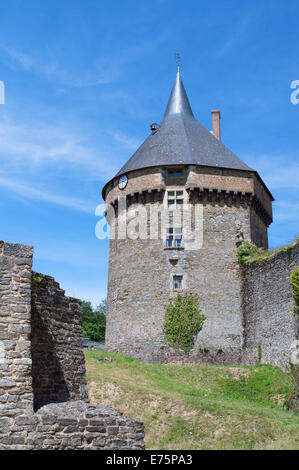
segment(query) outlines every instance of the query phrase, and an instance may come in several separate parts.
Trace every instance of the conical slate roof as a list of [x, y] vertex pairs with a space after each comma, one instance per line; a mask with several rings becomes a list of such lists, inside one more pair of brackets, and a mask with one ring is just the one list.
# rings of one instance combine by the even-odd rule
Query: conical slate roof
[[250, 171], [254, 171], [243, 162], [209, 131], [195, 119], [185, 90], [179, 70], [178, 70], [165, 113], [163, 120], [157, 132], [149, 136], [117, 174], [119, 176], [130, 171], [145, 168], [156, 166], [191, 165], [198, 165]]

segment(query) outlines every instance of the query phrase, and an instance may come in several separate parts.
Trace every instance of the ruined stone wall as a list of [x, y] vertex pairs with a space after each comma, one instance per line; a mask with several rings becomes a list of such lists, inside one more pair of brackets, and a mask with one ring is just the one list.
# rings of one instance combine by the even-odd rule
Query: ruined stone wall
[[3, 442], [15, 446], [23, 445], [25, 441], [23, 429], [18, 426], [33, 413], [33, 397], [31, 367], [30, 340], [31, 328], [30, 324], [31, 316], [31, 274], [33, 247], [24, 245], [8, 244], [1, 241], [0, 246], [0, 449]]
[[85, 365], [82, 347], [82, 335], [79, 323], [81, 311], [81, 302], [76, 299], [65, 297], [64, 292], [52, 277], [32, 272], [33, 247], [0, 242], [0, 450], [59, 449], [144, 449], [144, 429], [142, 423], [125, 417], [117, 411], [107, 408], [93, 406], [87, 402], [87, 389], [85, 381]]
[[295, 266], [299, 266], [299, 244], [285, 252], [281, 252], [273, 257], [250, 265], [242, 269], [243, 283], [244, 335], [244, 342], [243, 363], [252, 364], [258, 362], [274, 364], [284, 368], [288, 367], [292, 344], [296, 337], [296, 326], [295, 318], [292, 312], [294, 305], [290, 275]]
[[63, 403], [54, 403], [44, 406], [35, 414], [36, 434], [34, 443], [35, 449], [56, 450], [100, 450], [104, 449], [125, 450], [140, 450], [144, 449], [144, 427], [142, 423], [124, 416], [116, 410], [93, 405], [82, 401], [71, 401]]
[[33, 271], [32, 284], [32, 319], [31, 326], [32, 330], [31, 341], [32, 368], [33, 380], [34, 404], [36, 409], [45, 403], [60, 402], [71, 400], [87, 400], [87, 389], [85, 375], [85, 363], [84, 359], [82, 333], [80, 324], [81, 306], [81, 300], [64, 296], [65, 292], [53, 278]]

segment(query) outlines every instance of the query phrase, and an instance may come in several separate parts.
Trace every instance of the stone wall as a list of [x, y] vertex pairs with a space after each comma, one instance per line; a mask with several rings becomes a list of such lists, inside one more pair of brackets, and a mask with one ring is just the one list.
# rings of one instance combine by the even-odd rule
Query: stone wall
[[250, 211], [250, 215], [251, 237], [251, 241], [258, 247], [265, 248], [263, 249], [268, 249], [268, 243], [267, 226], [262, 219], [258, 216], [256, 212], [251, 208]]
[[[41, 442], [41, 449], [68, 450], [98, 450], [103, 449], [126, 450], [142, 450], [144, 447], [144, 429], [143, 424], [137, 421], [123, 416], [122, 413], [110, 408], [98, 407], [82, 401], [71, 401], [71, 402], [52, 404], [46, 405], [39, 409], [35, 416], [36, 420], [37, 438], [34, 443]], [[43, 438], [45, 432], [48, 438]]]
[[[241, 361], [243, 340], [242, 282], [240, 269], [236, 257], [236, 246], [245, 238], [267, 249], [267, 228], [272, 219], [272, 197], [255, 172], [185, 165], [182, 177], [170, 178], [165, 167], [141, 169], [128, 173], [128, 183], [124, 190], [119, 190], [117, 177], [104, 188], [103, 192], [107, 205], [107, 219], [117, 226], [123, 210], [135, 210], [140, 223], [147, 228], [147, 233], [137, 238], [124, 232], [121, 239], [116, 238], [110, 241], [108, 285], [106, 343], [107, 348], [121, 352], [149, 362], [193, 361], [202, 363], [213, 362], [228, 363]], [[167, 207], [167, 190], [182, 189], [185, 195], [185, 202], [195, 211], [199, 206], [203, 208], [203, 244], [200, 249], [190, 250], [185, 246], [179, 249], [167, 249], [160, 232], [155, 238], [149, 235], [149, 219], [152, 213]], [[198, 294], [202, 311], [206, 318], [202, 330], [198, 335], [192, 353], [184, 356], [168, 348], [163, 333], [165, 310], [169, 300], [175, 293], [172, 288], [173, 275], [183, 276], [183, 291]], [[125, 201], [117, 200], [121, 195]]]
[[248, 365], [258, 362], [274, 364], [284, 368], [288, 368], [291, 351], [291, 345], [296, 339], [296, 323], [293, 313], [294, 302], [290, 280], [290, 275], [295, 266], [299, 266], [299, 244], [296, 244], [293, 248], [257, 263], [252, 264], [242, 269], [243, 283], [244, 338], [243, 362]]
[[109, 184], [105, 190], [105, 199], [107, 203], [113, 203], [119, 196], [123, 196], [132, 195], [136, 192], [141, 192], [149, 189], [156, 190], [160, 189], [164, 184], [162, 178], [162, 174], [160, 168], [149, 168], [141, 171], [137, 170], [130, 172], [130, 177], [127, 185], [121, 192], [118, 186], [118, 182], [119, 178], [115, 178]]
[[199, 187], [206, 187], [211, 188], [245, 192], [252, 193], [254, 192], [254, 177], [252, 172], [243, 171], [228, 169], [224, 170], [217, 168], [211, 167], [193, 166], [190, 172], [189, 182]]
[[24, 443], [24, 429], [18, 425], [20, 421], [28, 419], [33, 412], [33, 395], [31, 369], [30, 338], [31, 330], [31, 271], [33, 251], [33, 247], [13, 244], [7, 244], [1, 241], [0, 246], [0, 450], [5, 442], [9, 442], [11, 446], [17, 448]]
[[[201, 311], [206, 317], [202, 331], [198, 335], [193, 353], [193, 360], [201, 358], [206, 360], [210, 357], [213, 363], [217, 359], [221, 362], [240, 362], [243, 338], [240, 270], [235, 253], [237, 235], [241, 232], [244, 238], [250, 239], [250, 213], [247, 205], [223, 204], [204, 199], [201, 203], [203, 207], [203, 247], [195, 250], [175, 249], [165, 248], [165, 241], [160, 239], [111, 240], [110, 245], [109, 274], [108, 283], [106, 347], [151, 362], [171, 362], [174, 358], [167, 347], [163, 331], [165, 311], [170, 297], [174, 295], [172, 288], [172, 279], [174, 275], [183, 275], [183, 291], [198, 293]], [[159, 208], [160, 202], [147, 202], [143, 205], [149, 210], [155, 205]], [[202, 355], [202, 349], [208, 349], [211, 355]], [[137, 208], [142, 213], [142, 208], [137, 204]]]
[[78, 300], [64, 296], [64, 292], [52, 277], [37, 273], [32, 273], [32, 263], [33, 247], [0, 242], [0, 450], [59, 449], [144, 449], [144, 432], [142, 423], [125, 417], [117, 411], [108, 408], [96, 407], [87, 402], [87, 389], [85, 381], [85, 366], [82, 348], [82, 335], [79, 323], [82, 303]]
[[70, 400], [86, 400], [88, 395], [85, 377], [86, 372], [83, 351], [82, 333], [80, 324], [81, 306], [81, 301], [64, 295], [64, 291], [52, 277], [33, 272], [32, 285], [32, 321], [31, 326], [32, 330], [31, 341], [32, 367], [34, 399], [36, 409], [42, 405], [53, 402], [60, 402]]

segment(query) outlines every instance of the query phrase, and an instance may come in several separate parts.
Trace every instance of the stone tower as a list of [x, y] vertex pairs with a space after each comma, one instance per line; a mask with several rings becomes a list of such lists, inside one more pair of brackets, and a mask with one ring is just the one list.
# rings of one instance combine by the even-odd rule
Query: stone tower
[[[267, 228], [272, 221], [272, 196], [257, 172], [246, 165], [220, 141], [220, 111], [212, 111], [213, 132], [208, 131], [194, 117], [180, 74], [178, 70], [165, 113], [161, 124], [151, 124], [151, 133], [115, 177], [106, 184], [102, 193], [107, 206], [107, 214], [121, 234], [110, 240], [106, 344], [108, 348], [151, 362], [162, 362], [171, 359], [175, 353], [167, 347], [163, 332], [165, 310], [170, 298], [179, 291], [196, 293], [199, 297], [201, 309], [206, 318], [203, 328], [197, 337], [191, 356], [197, 361], [202, 361], [202, 351], [209, 351], [210, 360], [217, 361], [221, 351], [221, 362], [240, 361], [243, 339], [242, 299], [240, 270], [235, 253], [237, 244], [244, 238], [261, 247], [267, 248]], [[187, 234], [176, 228], [170, 210], [181, 207], [190, 207], [193, 230], [202, 230], [202, 244], [196, 249], [188, 249]], [[135, 238], [123, 221], [123, 214], [134, 209], [144, 227]], [[160, 233], [161, 222], [152, 233], [150, 228], [154, 214], [163, 209], [168, 210], [166, 229]], [[194, 226], [196, 208], [202, 215], [202, 225]]]

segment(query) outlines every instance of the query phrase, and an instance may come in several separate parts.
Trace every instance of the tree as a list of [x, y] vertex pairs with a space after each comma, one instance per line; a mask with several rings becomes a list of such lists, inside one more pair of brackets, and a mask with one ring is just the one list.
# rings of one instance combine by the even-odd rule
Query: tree
[[105, 298], [94, 311], [91, 302], [85, 301], [82, 302], [82, 313], [80, 321], [82, 329], [83, 337], [88, 338], [93, 341], [104, 342], [105, 340], [106, 318], [106, 299]]

